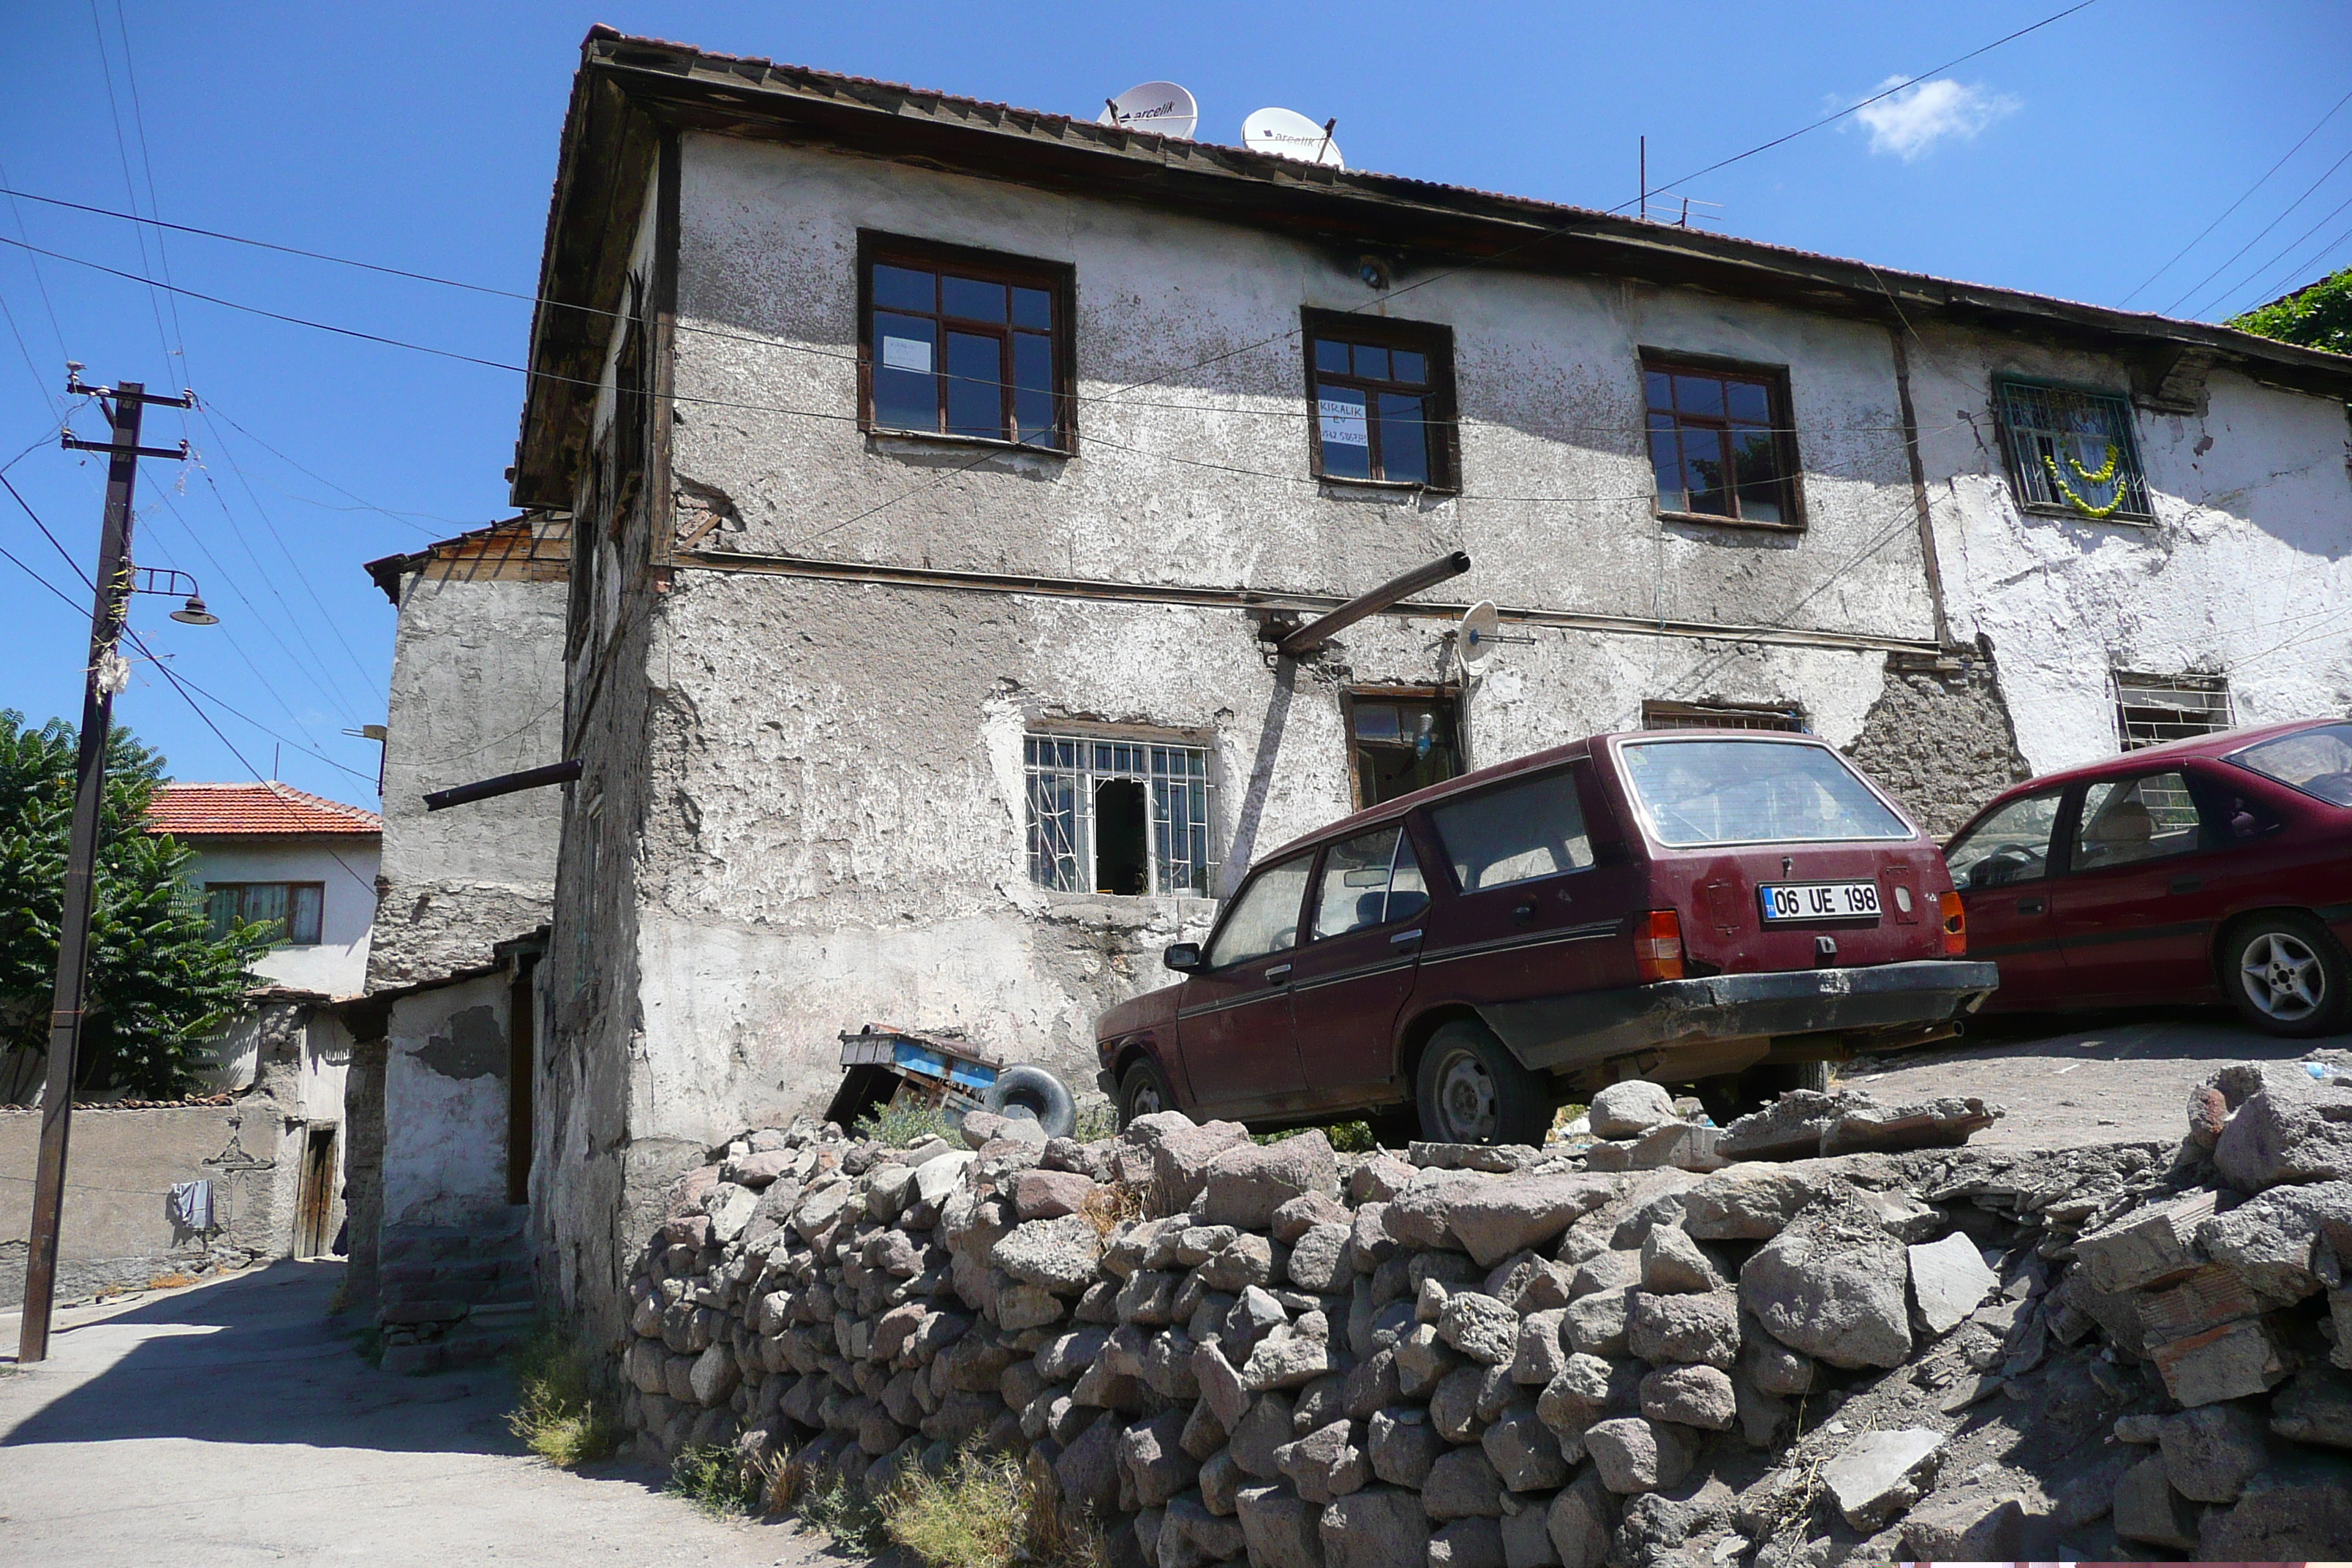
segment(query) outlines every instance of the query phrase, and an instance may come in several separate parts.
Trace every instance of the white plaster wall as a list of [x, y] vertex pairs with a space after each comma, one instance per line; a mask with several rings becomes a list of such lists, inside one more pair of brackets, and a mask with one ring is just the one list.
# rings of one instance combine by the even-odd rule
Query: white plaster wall
[[198, 888], [212, 882], [317, 882], [322, 884], [321, 941], [314, 945], [274, 947], [253, 966], [264, 981], [331, 995], [355, 994], [364, 987], [369, 942], [375, 904], [374, 886], [381, 845], [374, 836], [242, 840], [219, 846], [194, 839], [199, 854], [187, 876]]
[[2129, 382], [2117, 363], [2009, 341], [1928, 331], [1917, 373], [1923, 457], [1931, 479], [1931, 507], [1956, 636], [1991, 637], [2021, 752], [2039, 772], [2095, 759], [2120, 750], [2109, 671], [2226, 674], [2240, 724], [2270, 722], [2352, 710], [2352, 485], [2343, 404], [2261, 385], [2224, 370], [2210, 376], [2205, 412], [2192, 416], [2135, 411], [2136, 431], [2156, 518], [2152, 524], [2025, 514], [2015, 505], [1990, 411], [1992, 376], [2003, 372], [2124, 392]]
[[400, 997], [393, 1003], [389, 1023], [384, 1093], [383, 1220], [386, 1225], [449, 1226], [506, 1203], [509, 982], [495, 975]]

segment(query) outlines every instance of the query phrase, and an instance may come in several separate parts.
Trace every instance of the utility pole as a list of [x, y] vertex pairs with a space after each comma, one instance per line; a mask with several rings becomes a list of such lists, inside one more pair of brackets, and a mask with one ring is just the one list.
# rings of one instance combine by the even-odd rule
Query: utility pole
[[65, 884], [18, 1354], [20, 1365], [46, 1360], [53, 1301], [74, 1084], [85, 994], [87, 952], [112, 698], [124, 682], [116, 647], [135, 584], [130, 554], [134, 523], [132, 500], [140, 457], [186, 458], [186, 442], [174, 450], [139, 446], [144, 405], [194, 406], [193, 394], [175, 398], [147, 395], [140, 383], [126, 382], [112, 389], [84, 387], [76, 366], [69, 368], [68, 392], [96, 395], [111, 426], [111, 440], [99, 444], [63, 434], [64, 447], [109, 453], [110, 461], [79, 744], [77, 788]]

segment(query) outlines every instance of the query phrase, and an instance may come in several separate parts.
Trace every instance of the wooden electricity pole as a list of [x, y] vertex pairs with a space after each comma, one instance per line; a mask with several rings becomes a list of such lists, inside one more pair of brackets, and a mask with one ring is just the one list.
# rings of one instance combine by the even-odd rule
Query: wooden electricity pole
[[68, 391], [96, 395], [111, 426], [112, 438], [100, 444], [64, 435], [65, 447], [109, 453], [110, 461], [79, 744], [77, 786], [64, 891], [18, 1355], [20, 1365], [45, 1360], [52, 1310], [73, 1093], [86, 986], [86, 963], [112, 696], [121, 684], [116, 647], [133, 587], [131, 549], [134, 523], [132, 499], [140, 457], [185, 458], [188, 451], [139, 446], [144, 405], [193, 406], [193, 397], [150, 396], [140, 383], [124, 383], [111, 390], [82, 386], [76, 374]]

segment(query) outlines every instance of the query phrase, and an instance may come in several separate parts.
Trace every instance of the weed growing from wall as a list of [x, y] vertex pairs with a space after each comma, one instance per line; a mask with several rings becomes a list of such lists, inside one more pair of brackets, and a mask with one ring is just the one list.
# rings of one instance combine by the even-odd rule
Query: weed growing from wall
[[560, 1468], [570, 1468], [607, 1457], [615, 1449], [622, 1433], [598, 1405], [590, 1364], [567, 1336], [551, 1324], [543, 1323], [508, 1359], [517, 1383], [518, 1404], [507, 1417], [509, 1426], [535, 1455]]

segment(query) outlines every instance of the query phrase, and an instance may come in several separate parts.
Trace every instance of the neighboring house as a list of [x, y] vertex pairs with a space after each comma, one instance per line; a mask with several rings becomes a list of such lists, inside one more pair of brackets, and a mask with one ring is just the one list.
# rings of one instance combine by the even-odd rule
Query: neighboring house
[[[248, 994], [249, 1008], [217, 1037], [200, 1103], [103, 1102], [77, 1112], [60, 1241], [59, 1293], [68, 1299], [217, 1267], [334, 1252], [344, 1218], [345, 1090], [352, 1042], [331, 1004], [361, 990], [366, 971], [381, 824], [375, 814], [275, 783], [163, 784], [154, 794], [148, 826], [198, 851], [188, 876], [223, 931], [237, 918], [272, 924], [278, 940], [254, 964], [263, 984]], [[0, 1306], [19, 1300], [38, 1139], [38, 1112], [0, 1108]], [[191, 1226], [169, 1201], [173, 1187], [204, 1184], [204, 1223]]]
[[346, 1095], [352, 1136], [350, 1299], [375, 1303], [387, 1337], [386, 1365], [412, 1370], [491, 1349], [528, 1314], [531, 1295], [521, 1208], [531, 1153], [533, 974], [551, 910], [562, 798], [552, 788], [521, 792], [428, 813], [425, 794], [562, 761], [569, 521], [533, 513], [367, 565], [398, 612], [385, 731], [383, 869], [365, 996], [337, 1009], [358, 1042]]
[[[2221, 710], [2246, 721], [2342, 706], [2352, 688], [2352, 481], [2345, 462], [2352, 361], [2231, 331], [1919, 276], [1605, 214], [1314, 164], [633, 37], [592, 31], [564, 125], [512, 500], [574, 518], [562, 754], [575, 758], [541, 999], [537, 1179], [543, 1276], [605, 1325], [662, 1183], [746, 1124], [822, 1105], [836, 1081], [835, 1034], [869, 1020], [949, 1029], [1091, 1084], [1089, 1021], [1105, 1005], [1160, 981], [1158, 947], [1202, 929], [1255, 855], [1357, 807], [1454, 773], [1603, 730], [1707, 721], [1809, 728], [1859, 758], [1938, 828], [2023, 773]], [[1474, 568], [1302, 660], [1274, 657], [1269, 634], [1454, 548]], [[1481, 598], [1519, 644], [1466, 675], [1451, 628]]]

